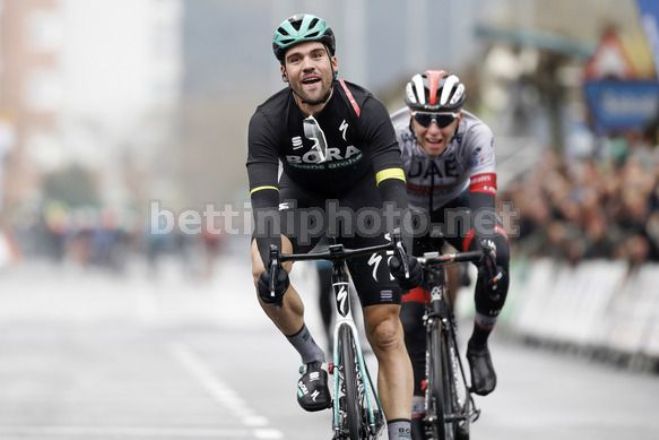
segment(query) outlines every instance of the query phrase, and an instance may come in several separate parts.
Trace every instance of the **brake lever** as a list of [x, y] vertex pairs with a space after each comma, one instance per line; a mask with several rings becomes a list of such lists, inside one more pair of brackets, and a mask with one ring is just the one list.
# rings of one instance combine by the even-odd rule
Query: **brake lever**
[[409, 279], [410, 275], [409, 268], [409, 264], [406, 252], [402, 242], [400, 231], [396, 230], [392, 234], [393, 241], [395, 246], [395, 252], [402, 264], [406, 280]]
[[276, 281], [278, 277], [279, 263], [279, 250], [276, 245], [270, 244], [270, 266], [269, 270], [270, 276], [270, 286], [269, 284], [270, 294], [271, 298], [275, 299], [275, 291]]

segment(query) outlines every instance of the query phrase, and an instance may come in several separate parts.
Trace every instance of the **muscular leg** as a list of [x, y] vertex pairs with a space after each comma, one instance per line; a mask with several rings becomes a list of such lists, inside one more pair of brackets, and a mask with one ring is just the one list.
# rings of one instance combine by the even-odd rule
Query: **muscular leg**
[[[331, 398], [328, 386], [327, 372], [321, 368], [325, 358], [323, 351], [314, 340], [304, 322], [304, 306], [298, 294], [291, 285], [284, 294], [281, 306], [265, 303], [259, 299], [261, 306], [265, 312], [293, 346], [300, 355], [305, 366], [297, 386], [297, 401], [306, 411], [316, 411], [328, 408], [331, 404]], [[257, 286], [260, 275], [265, 269], [255, 241], [253, 241], [251, 251], [254, 282]], [[292, 250], [292, 244], [286, 237], [282, 236], [282, 251], [289, 254]], [[289, 273], [293, 265], [284, 263], [284, 269]]]
[[399, 318], [400, 306], [392, 304], [372, 305], [364, 308], [364, 315], [367, 337], [379, 362], [378, 387], [379, 394], [387, 420], [410, 419], [413, 388], [413, 377], [411, 363], [405, 347], [402, 325]]
[[[281, 306], [265, 303], [259, 297], [259, 302], [263, 310], [277, 327], [289, 340], [300, 354], [304, 363], [316, 361], [324, 362], [324, 354], [308, 332], [304, 322], [304, 304], [294, 287], [290, 285], [284, 296]], [[265, 269], [255, 241], [253, 240], [251, 250], [253, 276], [255, 285], [260, 275]], [[288, 237], [282, 236], [282, 252], [287, 253], [292, 252], [292, 245]], [[289, 272], [292, 268], [292, 263], [284, 263], [282, 267]]]

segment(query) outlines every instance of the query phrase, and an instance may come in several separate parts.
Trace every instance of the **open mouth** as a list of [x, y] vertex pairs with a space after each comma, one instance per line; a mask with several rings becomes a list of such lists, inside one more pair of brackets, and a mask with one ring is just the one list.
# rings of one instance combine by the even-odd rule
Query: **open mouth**
[[302, 79], [302, 84], [308, 85], [317, 83], [321, 81], [320, 77], [316, 76], [309, 76], [311, 77], [306, 77]]

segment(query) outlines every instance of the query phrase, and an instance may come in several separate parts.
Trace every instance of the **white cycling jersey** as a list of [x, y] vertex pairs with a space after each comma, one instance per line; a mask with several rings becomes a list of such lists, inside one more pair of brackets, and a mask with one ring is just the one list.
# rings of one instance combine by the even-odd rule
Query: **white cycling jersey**
[[410, 126], [410, 110], [406, 107], [397, 111], [391, 116], [400, 148], [403, 165], [406, 175], [409, 203], [416, 208], [435, 211], [471, 187], [472, 190], [494, 194], [496, 190], [494, 138], [491, 129], [473, 114], [463, 110], [463, 117], [455, 135], [444, 152], [434, 159], [427, 155], [418, 144]]

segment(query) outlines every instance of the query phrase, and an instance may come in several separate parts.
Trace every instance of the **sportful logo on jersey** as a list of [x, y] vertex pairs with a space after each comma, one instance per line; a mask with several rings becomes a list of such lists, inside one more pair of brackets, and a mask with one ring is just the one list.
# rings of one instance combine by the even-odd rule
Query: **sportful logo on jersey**
[[380, 293], [380, 297], [381, 301], [385, 302], [389, 302], [393, 301], [393, 292], [390, 290], [382, 290]]
[[293, 150], [296, 150], [302, 147], [303, 147], [303, 142], [301, 137], [300, 136], [296, 136], [292, 138], [291, 137], [292, 147], [293, 145]]
[[339, 131], [341, 131], [343, 140], [346, 141], [346, 133], [349, 126], [345, 119], [344, 119], [339, 127]]

